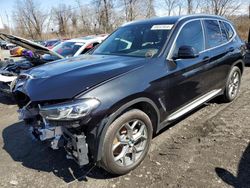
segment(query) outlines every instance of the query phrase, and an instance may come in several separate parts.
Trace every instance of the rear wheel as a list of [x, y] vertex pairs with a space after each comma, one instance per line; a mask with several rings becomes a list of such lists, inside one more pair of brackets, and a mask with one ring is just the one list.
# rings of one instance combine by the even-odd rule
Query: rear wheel
[[125, 174], [134, 169], [142, 162], [148, 152], [150, 144], [152, 137], [152, 124], [149, 117], [141, 110], [133, 109], [123, 114], [112, 123], [109, 127], [105, 136], [104, 141], [103, 156], [101, 160], [102, 166], [108, 171], [113, 174], [119, 174], [117, 175]]
[[223, 96], [223, 101], [226, 102], [230, 102], [234, 100], [237, 96], [239, 92], [241, 81], [241, 71], [238, 67], [234, 66], [231, 70], [227, 81], [225, 90]]

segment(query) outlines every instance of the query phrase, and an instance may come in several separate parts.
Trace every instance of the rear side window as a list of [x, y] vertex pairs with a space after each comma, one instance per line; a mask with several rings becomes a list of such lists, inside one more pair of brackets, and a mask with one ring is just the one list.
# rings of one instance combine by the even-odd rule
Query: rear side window
[[217, 20], [205, 20], [204, 23], [206, 31], [207, 41], [207, 48], [212, 48], [217, 46], [223, 43], [222, 36], [220, 29], [220, 28], [219, 24]]
[[201, 23], [199, 20], [195, 20], [190, 22], [185, 25], [184, 26], [180, 32], [177, 39], [175, 43], [173, 55], [173, 57], [177, 57], [179, 48], [184, 45], [191, 46], [195, 48], [198, 52], [200, 52], [204, 50], [204, 39], [202, 27]]
[[226, 29], [224, 25], [221, 21], [219, 21], [222, 35], [222, 42], [224, 43], [228, 41], [228, 35]]
[[227, 32], [229, 40], [234, 36], [234, 30], [233, 30], [231, 25], [228, 23], [224, 22], [225, 28]]

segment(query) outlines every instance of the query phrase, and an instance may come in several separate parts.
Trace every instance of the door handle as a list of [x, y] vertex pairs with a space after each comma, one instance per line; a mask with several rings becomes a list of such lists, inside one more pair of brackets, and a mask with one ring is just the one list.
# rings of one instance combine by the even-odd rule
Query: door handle
[[233, 52], [234, 51], [234, 47], [230, 47], [228, 51], [229, 52]]
[[209, 56], [205, 56], [203, 59], [203, 62], [206, 62], [210, 60], [210, 57]]

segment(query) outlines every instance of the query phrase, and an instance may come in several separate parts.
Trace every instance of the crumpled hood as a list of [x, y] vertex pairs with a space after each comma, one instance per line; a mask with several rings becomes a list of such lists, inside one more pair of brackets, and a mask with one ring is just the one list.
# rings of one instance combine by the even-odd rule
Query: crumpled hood
[[22, 92], [26, 93], [29, 97], [31, 101], [42, 101], [62, 99], [70, 99], [94, 86], [108, 80], [127, 72], [137, 68], [143, 65], [147, 61], [143, 58], [127, 57], [123, 56], [93, 55], [86, 55], [53, 62], [31, 69], [24, 73], [30, 75], [31, 78], [26, 81], [22, 87]]

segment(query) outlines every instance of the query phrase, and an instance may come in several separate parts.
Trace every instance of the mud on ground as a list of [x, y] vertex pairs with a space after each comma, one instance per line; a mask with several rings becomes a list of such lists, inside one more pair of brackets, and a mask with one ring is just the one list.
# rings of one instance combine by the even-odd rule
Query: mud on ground
[[19, 187], [93, 187], [97, 188], [102, 187], [158, 187], [232, 187], [250, 187], [250, 88], [250, 68], [246, 68], [243, 78], [240, 95], [234, 102], [226, 104], [220, 104], [216, 99], [210, 102], [165, 130], [154, 138], [150, 152], [143, 163], [135, 170], [128, 175], [117, 177], [112, 176], [97, 167], [89, 166], [81, 169], [72, 161], [66, 160], [64, 150], [54, 151], [50, 149], [44, 144], [31, 139], [28, 128], [24, 127], [23, 122], [19, 122], [16, 111], [17, 107], [10, 102], [4, 97], [0, 95], [0, 143], [1, 147], [0, 152], [0, 187], [8, 187], [12, 186]]

